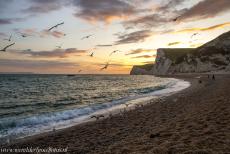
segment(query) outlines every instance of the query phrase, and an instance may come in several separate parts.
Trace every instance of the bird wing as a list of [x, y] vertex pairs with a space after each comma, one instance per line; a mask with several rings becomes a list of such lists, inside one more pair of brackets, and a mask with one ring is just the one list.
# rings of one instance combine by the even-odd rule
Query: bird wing
[[114, 52], [115, 51], [111, 52], [109, 56], [111, 56]]
[[59, 26], [64, 24], [64, 22], [60, 23], [55, 26]]
[[56, 27], [56, 25], [52, 27], [47, 30], [50, 31], [54, 28]]
[[5, 50], [11, 46], [12, 46], [16, 43], [11, 43], [13, 44], [8, 45], [4, 48], [2, 49]]

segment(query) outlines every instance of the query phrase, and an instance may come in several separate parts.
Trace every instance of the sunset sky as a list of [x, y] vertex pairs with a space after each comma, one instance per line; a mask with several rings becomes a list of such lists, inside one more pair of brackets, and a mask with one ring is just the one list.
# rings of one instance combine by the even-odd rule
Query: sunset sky
[[[0, 0], [0, 49], [15, 42], [15, 44], [7, 49], [6, 52], [0, 52], [0, 72], [22, 72], [45, 73], [77, 73], [80, 69], [82, 74], [128, 74], [133, 65], [140, 65], [154, 62], [157, 48], [185, 48], [197, 47], [213, 39], [219, 35], [230, 30], [230, 0]], [[63, 21], [65, 23], [49, 31], [49, 28]], [[106, 70], [100, 70], [108, 61], [110, 65]], [[89, 35], [93, 36], [82, 40], [81, 38]], [[110, 55], [113, 50], [118, 50], [120, 51]], [[12, 41], [6, 40], [12, 35]], [[88, 56], [94, 51], [94, 57]], [[22, 38], [21, 34], [28, 36]], [[61, 48], [56, 47], [61, 45]]]

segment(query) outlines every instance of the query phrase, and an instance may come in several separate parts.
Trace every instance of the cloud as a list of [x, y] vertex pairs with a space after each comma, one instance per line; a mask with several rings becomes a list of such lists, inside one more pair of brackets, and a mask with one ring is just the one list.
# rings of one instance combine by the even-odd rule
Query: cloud
[[126, 21], [123, 22], [124, 27], [127, 29], [128, 29], [131, 27], [150, 27], [148, 28], [156, 27], [160, 27], [166, 24], [171, 23], [172, 23], [172, 19], [174, 18], [175, 14], [180, 14], [185, 11], [184, 9], [178, 10], [174, 9], [177, 8], [175, 7], [180, 5], [186, 0], [170, 0], [168, 3], [160, 5], [160, 6], [151, 11], [151, 13], [140, 17], [137, 17], [133, 19]]
[[13, 2], [13, 0], [0, 0], [0, 12], [2, 12], [2, 11], [7, 9], [9, 5], [9, 4]]
[[30, 28], [28, 29], [15, 29], [13, 30], [17, 33], [21, 33], [29, 36], [38, 36], [42, 38], [45, 37], [52, 36], [56, 38], [61, 38], [65, 36], [66, 36], [66, 34], [60, 31], [54, 30], [55, 31], [50, 31], [46, 30], [38, 31], [38, 30], [34, 28]]
[[0, 66], [3, 67], [13, 67], [30, 68], [38, 68], [43, 67], [41, 68], [54, 67], [67, 67], [78, 66], [78, 64], [69, 62], [50, 61], [46, 61], [44, 60], [40, 61], [28, 60], [20, 60], [4, 59], [0, 59]]
[[71, 56], [81, 56], [79, 55], [86, 52], [86, 50], [79, 50], [75, 48], [69, 48], [67, 49], [57, 49], [50, 51], [26, 51], [28, 50], [20, 51], [10, 51], [13, 53], [23, 55], [28, 55], [32, 57], [41, 58], [65, 58]]
[[40, 32], [40, 36], [42, 37], [51, 36], [58, 38], [61, 38], [65, 36], [66, 34], [60, 31], [54, 30], [55, 31], [42, 30], [44, 31]]
[[131, 57], [134, 58], [155, 58], [157, 56], [155, 55], [151, 55], [153, 56], [149, 55], [140, 55], [142, 56]]
[[0, 25], [4, 25], [13, 24], [11, 23], [23, 21], [26, 19], [24, 18], [0, 18]]
[[42, 14], [50, 12], [59, 10], [60, 9], [68, 3], [69, 3], [69, 1], [57, 0], [30, 0], [31, 4], [28, 8], [22, 10], [22, 12], [31, 14], [33, 15], [38, 14]]
[[73, 0], [73, 4], [78, 8], [76, 13], [74, 15], [79, 18], [81, 18], [87, 21], [92, 22], [99, 22], [97, 21], [109, 23], [114, 20], [119, 19], [123, 19], [127, 18], [131, 15], [136, 14], [138, 11], [135, 7], [126, 1], [122, 0]]
[[96, 45], [96, 47], [110, 47], [114, 45], [111, 44], [98, 44], [100, 45]]
[[181, 44], [181, 42], [171, 42], [167, 44], [169, 45], [167, 46], [173, 46], [174, 45]]
[[179, 16], [178, 21], [192, 21], [194, 19], [202, 19], [211, 18], [216, 16], [222, 13], [224, 13], [230, 10], [230, 1], [228, 0], [203, 0], [192, 7], [186, 11], [186, 12]]
[[191, 28], [180, 30], [172, 33], [184, 33], [198, 31], [209, 31], [223, 28], [229, 26], [230, 26], [230, 22], [226, 22], [226, 23], [219, 24], [212, 26], [204, 28]]
[[138, 49], [132, 50], [130, 52], [125, 55], [131, 55], [136, 54], [143, 53], [156, 52], [156, 50], [152, 49], [140, 49], [142, 48]]
[[175, 10], [175, 6], [176, 7], [181, 4], [185, 2], [185, 0], [170, 0], [169, 2], [164, 5], [157, 8], [156, 7], [156, 11], [165, 12], [163, 13], [173, 10]]
[[148, 15], [141, 17], [139, 17], [135, 19], [123, 22], [123, 24], [127, 30], [128, 29], [131, 27], [135, 26], [150, 27], [156, 27], [161, 26], [161, 25], [170, 21], [171, 20], [167, 18], [162, 15], [158, 14], [150, 14], [152, 15]]
[[7, 36], [5, 33], [1, 32], [0, 33], [0, 37], [4, 37]]
[[119, 40], [114, 43], [117, 45], [123, 44], [136, 43], [145, 41], [145, 39], [151, 36], [152, 36], [153, 32], [152, 34], [152, 31], [148, 30], [143, 30], [139, 31], [136, 31], [128, 34], [124, 34], [119, 36], [118, 37]]
[[141, 62], [144, 64], [154, 64], [154, 61], [143, 61], [145, 62]]

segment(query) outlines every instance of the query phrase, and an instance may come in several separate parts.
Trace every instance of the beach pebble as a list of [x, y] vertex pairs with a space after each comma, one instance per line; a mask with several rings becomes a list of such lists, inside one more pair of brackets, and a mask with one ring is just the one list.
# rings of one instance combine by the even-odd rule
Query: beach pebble
[[156, 134], [152, 134], [151, 133], [150, 138], [153, 138], [160, 137], [160, 133], [154, 133]]

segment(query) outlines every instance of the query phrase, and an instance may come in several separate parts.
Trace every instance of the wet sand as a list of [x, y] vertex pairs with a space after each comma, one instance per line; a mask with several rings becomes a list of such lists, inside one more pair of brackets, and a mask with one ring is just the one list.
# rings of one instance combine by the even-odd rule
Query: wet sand
[[[68, 147], [68, 153], [74, 153], [78, 154], [92, 153], [99, 154], [104, 153], [123, 154], [127, 153], [144, 154], [167, 154], [180, 153], [189, 154], [230, 153], [230, 75], [216, 75], [216, 80], [208, 79], [206, 74], [199, 79], [194, 77], [201, 75], [194, 75], [192, 76], [175, 76], [191, 82], [192, 86], [187, 89], [163, 99], [153, 101], [142, 107], [126, 112], [121, 115], [116, 115], [110, 118], [107, 118], [93, 122], [90, 122], [55, 132], [34, 136], [17, 141], [13, 144], [9, 145], [8, 148], [17, 148], [34, 147], [45, 148], [49, 147], [62, 148]], [[201, 79], [202, 83], [197, 82]]]

